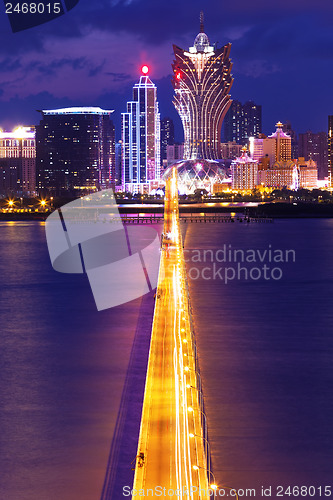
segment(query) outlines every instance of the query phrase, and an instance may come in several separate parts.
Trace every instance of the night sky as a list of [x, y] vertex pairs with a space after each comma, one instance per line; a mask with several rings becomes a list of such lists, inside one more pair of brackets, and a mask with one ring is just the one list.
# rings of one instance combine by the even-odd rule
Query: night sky
[[231, 56], [234, 64], [232, 72], [235, 80], [231, 92], [232, 98], [244, 101], [251, 99], [263, 106], [263, 132], [272, 133], [275, 122], [290, 120], [296, 132], [327, 130], [327, 115], [333, 113], [333, 0], [279, 0], [272, 2], [265, 0], [208, 0], [200, 2], [196, 0], [81, 0], [74, 9], [62, 17], [36, 28], [12, 34], [7, 17], [2, 10], [0, 17], [0, 127], [7, 128], [20, 124], [36, 124], [40, 115], [34, 110], [77, 105], [81, 106], [100, 106], [106, 109], [115, 109], [114, 118], [117, 129], [117, 138], [120, 139], [120, 115], [125, 109], [125, 103], [132, 98], [132, 86], [138, 80], [141, 64], [146, 63], [151, 67], [150, 76], [158, 88], [161, 116], [170, 116], [175, 120], [177, 139], [181, 139], [180, 120], [173, 108], [171, 79], [172, 43], [188, 50], [199, 30], [199, 12], [205, 10], [205, 30], [211, 43], [218, 42], [219, 46], [229, 41], [232, 43]]

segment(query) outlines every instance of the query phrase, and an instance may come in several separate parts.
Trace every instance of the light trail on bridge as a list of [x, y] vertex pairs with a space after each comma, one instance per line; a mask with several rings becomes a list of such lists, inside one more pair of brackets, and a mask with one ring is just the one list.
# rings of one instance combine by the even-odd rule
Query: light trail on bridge
[[216, 488], [216, 484], [209, 484], [212, 473], [209, 468], [207, 433], [204, 429], [201, 384], [198, 372], [195, 341], [193, 332], [183, 249], [179, 221], [177, 175], [175, 168], [166, 183], [164, 228], [158, 284], [143, 405], [132, 498], [136, 498], [142, 490], [147, 497], [147, 491], [155, 492], [157, 487], [165, 489], [165, 496], [171, 498], [196, 500], [210, 498], [209, 492]]

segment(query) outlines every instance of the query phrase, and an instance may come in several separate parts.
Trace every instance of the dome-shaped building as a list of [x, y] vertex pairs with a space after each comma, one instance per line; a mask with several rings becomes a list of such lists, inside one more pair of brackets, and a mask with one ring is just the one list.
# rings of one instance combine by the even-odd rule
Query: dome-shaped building
[[213, 193], [213, 185], [222, 183], [227, 177], [226, 168], [222, 162], [210, 160], [183, 160], [185, 161], [180, 161], [168, 167], [163, 176], [166, 179], [170, 174], [172, 168], [176, 166], [178, 175], [178, 188], [180, 194], [193, 194], [196, 189], [205, 189], [208, 193]]

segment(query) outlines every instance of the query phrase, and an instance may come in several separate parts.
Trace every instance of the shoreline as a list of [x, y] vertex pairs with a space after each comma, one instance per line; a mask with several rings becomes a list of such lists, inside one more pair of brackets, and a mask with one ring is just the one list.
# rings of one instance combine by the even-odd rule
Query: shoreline
[[[301, 203], [293, 204], [280, 202], [272, 203], [262, 203], [257, 206], [239, 206], [239, 204], [223, 203], [210, 203], [184, 204], [180, 204], [180, 213], [187, 214], [202, 214], [241, 213], [247, 216], [255, 218], [258, 217], [262, 218], [266, 217], [275, 219], [288, 218], [333, 218], [333, 204], [319, 203]], [[23, 221], [32, 221], [43, 222], [53, 212], [49, 212], [23, 213], [19, 212], [15, 213], [11, 212], [7, 213], [0, 212], [0, 221], [10, 222]], [[120, 215], [131, 214], [164, 214], [164, 204], [153, 206], [150, 204], [134, 205], [130, 204], [126, 205], [122, 204], [119, 208]], [[107, 207], [100, 213], [108, 213]]]

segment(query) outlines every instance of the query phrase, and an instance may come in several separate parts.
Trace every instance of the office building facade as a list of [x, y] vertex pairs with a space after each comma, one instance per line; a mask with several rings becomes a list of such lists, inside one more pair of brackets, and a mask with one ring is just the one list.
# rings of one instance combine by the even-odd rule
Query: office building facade
[[227, 113], [224, 121], [223, 136], [223, 142], [235, 142], [240, 145], [246, 145], [250, 137], [258, 138], [262, 131], [262, 109], [261, 105], [256, 104], [252, 101], [248, 101], [244, 104], [237, 100], [234, 100], [231, 105]]
[[299, 134], [299, 156], [304, 157], [306, 161], [313, 160], [315, 161], [318, 167], [318, 173], [319, 179], [323, 179], [327, 178], [328, 174], [328, 137], [326, 132], [314, 133], [308, 130], [307, 132]]
[[174, 145], [175, 141], [174, 136], [174, 124], [172, 119], [168, 117], [166, 117], [161, 120], [161, 164], [167, 160], [167, 147], [170, 146]]
[[37, 167], [37, 185], [39, 193], [48, 193], [58, 195], [74, 195], [114, 186], [115, 176], [115, 129], [110, 116], [114, 111], [93, 107], [89, 108], [79, 107], [41, 111], [42, 119], [36, 129]]
[[35, 127], [19, 127], [11, 132], [5, 132], [0, 130], [0, 194], [4, 195], [25, 196], [34, 196], [36, 189], [36, 152]]

